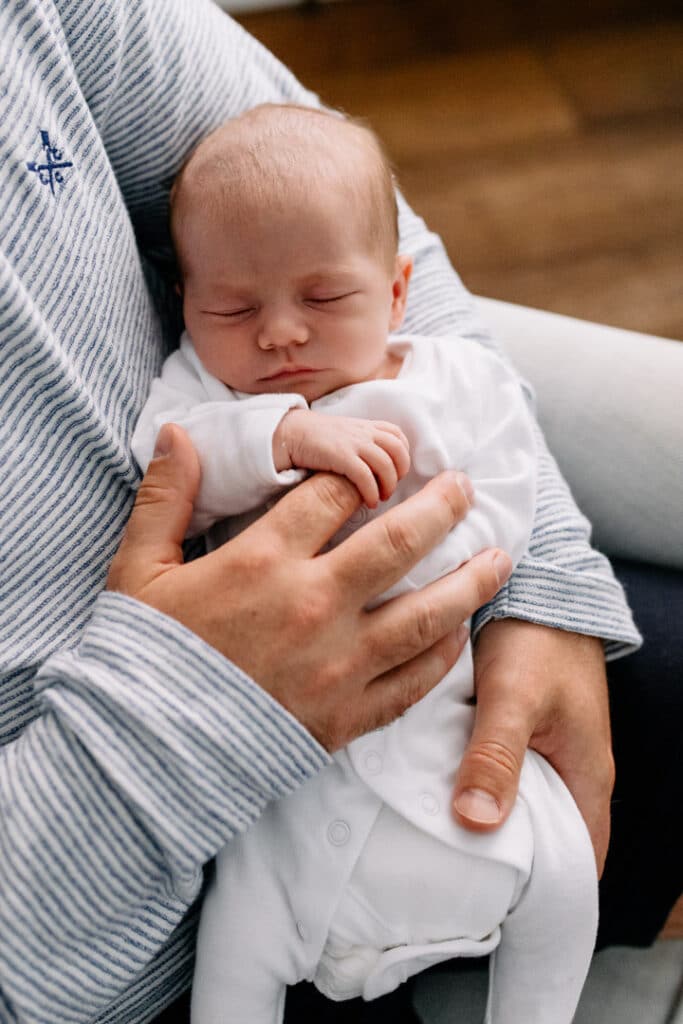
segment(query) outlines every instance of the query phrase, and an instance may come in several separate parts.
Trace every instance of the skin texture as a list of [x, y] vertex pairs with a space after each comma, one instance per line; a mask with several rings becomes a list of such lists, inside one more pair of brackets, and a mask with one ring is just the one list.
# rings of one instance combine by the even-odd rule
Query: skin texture
[[142, 482], [128, 526], [110, 571], [107, 588], [129, 595], [177, 619], [238, 665], [284, 706], [331, 752], [361, 734], [389, 722], [432, 688], [457, 659], [468, 633], [460, 628], [476, 608], [492, 597], [511, 572], [509, 556], [497, 550], [483, 552], [464, 566], [418, 593], [407, 594], [368, 613], [364, 605], [399, 579], [461, 519], [469, 507], [468, 486], [456, 473], [441, 474], [418, 494], [361, 529], [341, 545], [323, 555], [317, 554], [361, 503], [357, 489], [344, 478], [319, 473], [288, 494], [262, 519], [217, 551], [186, 565], [182, 561], [182, 544], [199, 481], [199, 463], [188, 436], [172, 423], [160, 431], [156, 456]]

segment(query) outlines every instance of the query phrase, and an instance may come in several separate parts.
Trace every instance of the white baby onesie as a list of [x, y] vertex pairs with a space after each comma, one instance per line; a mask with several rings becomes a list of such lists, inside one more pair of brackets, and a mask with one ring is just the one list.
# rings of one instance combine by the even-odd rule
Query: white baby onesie
[[[471, 731], [474, 711], [472, 655], [469, 647], [439, 685], [396, 723], [352, 742], [327, 768], [292, 795], [269, 806], [256, 824], [219, 854], [202, 913], [193, 993], [192, 1024], [276, 1024], [282, 1019], [286, 986], [309, 978], [330, 998], [376, 998], [430, 965], [457, 956], [477, 956], [492, 952], [487, 1020], [491, 1024], [570, 1024], [589, 965], [597, 926], [597, 883], [594, 857], [587, 830], [566, 787], [546, 761], [531, 751], [524, 760], [518, 801], [506, 824], [494, 833], [479, 836], [457, 826], [449, 810], [455, 773]], [[338, 542], [372, 516], [406, 498], [444, 468], [462, 468], [473, 482], [477, 501], [463, 522], [382, 600], [435, 580], [487, 546], [501, 546], [517, 561], [526, 549], [534, 514], [536, 461], [531, 421], [516, 379], [496, 356], [465, 340], [402, 337], [388, 343], [404, 361], [398, 378], [354, 384], [313, 402], [311, 407], [326, 414], [387, 420], [399, 425], [410, 440], [411, 470], [378, 512], [362, 507], [334, 540]], [[263, 506], [306, 474], [296, 469], [277, 474], [272, 461], [272, 436], [287, 409], [307, 406], [301, 395], [240, 395], [207, 374], [186, 335], [154, 385], [133, 439], [133, 450], [144, 469], [160, 426], [171, 419], [187, 429], [200, 456], [203, 476], [192, 530], [210, 530], [213, 545], [223, 542], [263, 512]]]

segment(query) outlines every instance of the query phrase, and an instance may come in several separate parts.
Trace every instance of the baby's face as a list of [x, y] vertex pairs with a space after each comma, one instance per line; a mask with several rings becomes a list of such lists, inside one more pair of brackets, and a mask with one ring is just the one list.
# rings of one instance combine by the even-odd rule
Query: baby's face
[[183, 293], [185, 323], [204, 367], [229, 386], [246, 393], [297, 392], [310, 401], [346, 385], [395, 373], [386, 351], [387, 333], [401, 326], [411, 265], [409, 258], [397, 256], [392, 267], [371, 246], [360, 219], [340, 197], [313, 194], [304, 206], [293, 202], [289, 209], [261, 207], [236, 221], [210, 215], [198, 202], [183, 224], [182, 246], [185, 266]]

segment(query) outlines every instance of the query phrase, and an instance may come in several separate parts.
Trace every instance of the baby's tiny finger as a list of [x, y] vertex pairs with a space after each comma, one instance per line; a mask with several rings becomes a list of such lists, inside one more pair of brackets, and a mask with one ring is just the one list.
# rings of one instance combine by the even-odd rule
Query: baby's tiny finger
[[408, 443], [392, 434], [383, 434], [381, 441], [382, 446], [388, 454], [393, 463], [398, 480], [402, 479], [407, 473], [410, 467], [410, 456]]
[[390, 454], [384, 448], [374, 444], [363, 456], [373, 472], [379, 484], [379, 492], [381, 500], [387, 500], [393, 493], [396, 488], [398, 477], [396, 468]]
[[408, 439], [402, 429], [397, 425], [387, 421], [374, 421], [375, 427], [396, 437], [406, 445], [406, 447], [409, 447]]
[[353, 464], [349, 471], [345, 474], [357, 488], [365, 504], [370, 508], [376, 508], [380, 498], [380, 489], [373, 468], [362, 459], [358, 458]]

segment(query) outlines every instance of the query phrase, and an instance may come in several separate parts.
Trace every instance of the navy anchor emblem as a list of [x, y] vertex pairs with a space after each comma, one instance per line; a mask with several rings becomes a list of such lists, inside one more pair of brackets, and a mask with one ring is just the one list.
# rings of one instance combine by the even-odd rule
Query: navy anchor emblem
[[37, 174], [41, 183], [49, 186], [53, 196], [55, 195], [55, 183], [62, 185], [64, 180], [63, 171], [74, 166], [73, 163], [63, 159], [63, 152], [51, 144], [48, 131], [40, 130], [42, 146], [45, 152], [44, 162], [40, 163], [31, 161], [26, 163], [28, 170]]

